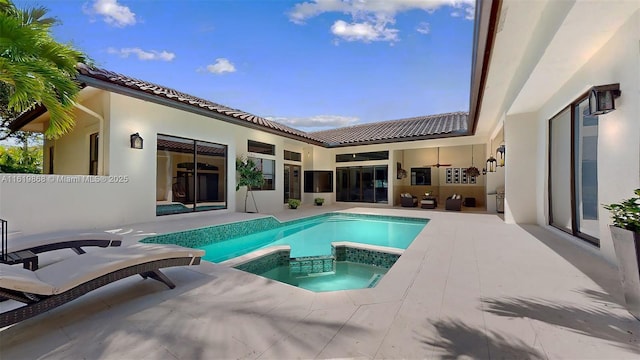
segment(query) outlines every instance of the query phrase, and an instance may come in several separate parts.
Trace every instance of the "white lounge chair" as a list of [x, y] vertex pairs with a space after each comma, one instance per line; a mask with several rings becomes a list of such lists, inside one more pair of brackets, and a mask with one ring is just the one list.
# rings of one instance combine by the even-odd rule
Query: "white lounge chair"
[[75, 299], [91, 291], [118, 280], [138, 274], [145, 278], [151, 278], [162, 282], [170, 288], [176, 287], [159, 269], [174, 266], [198, 265], [205, 251], [172, 245], [148, 244], [137, 244], [91, 252], [81, 256], [73, 256], [35, 271], [31, 271], [18, 267], [0, 263], [0, 298], [16, 300], [25, 304], [21, 307], [0, 313], [0, 328], [25, 320]]

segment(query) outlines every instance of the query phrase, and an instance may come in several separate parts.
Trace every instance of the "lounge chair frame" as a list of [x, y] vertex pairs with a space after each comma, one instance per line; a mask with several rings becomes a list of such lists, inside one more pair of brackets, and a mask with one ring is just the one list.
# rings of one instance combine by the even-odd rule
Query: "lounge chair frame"
[[178, 257], [151, 261], [116, 270], [112, 272], [86, 282], [67, 291], [56, 295], [46, 296], [26, 294], [12, 290], [0, 288], [0, 298], [3, 297], [25, 303], [25, 305], [21, 307], [0, 314], [0, 328], [14, 324], [48, 311], [62, 305], [94, 290], [111, 283], [127, 277], [140, 274], [143, 278], [151, 278], [165, 284], [172, 289], [176, 286], [160, 270], [161, 268], [190, 265], [200, 265], [201, 257]]

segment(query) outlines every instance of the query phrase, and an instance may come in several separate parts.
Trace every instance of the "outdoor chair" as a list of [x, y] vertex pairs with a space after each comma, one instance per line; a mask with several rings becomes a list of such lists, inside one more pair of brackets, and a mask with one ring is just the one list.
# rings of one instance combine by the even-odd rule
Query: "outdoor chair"
[[462, 205], [462, 199], [461, 195], [457, 195], [455, 194], [446, 199], [445, 205], [445, 209], [447, 210], [456, 211], [461, 211]]
[[0, 251], [0, 263], [13, 264], [23, 263], [25, 268], [35, 271], [38, 267], [38, 259], [37, 254], [62, 249], [70, 249], [79, 254], [85, 254], [83, 247], [111, 247], [120, 246], [122, 242], [122, 235], [104, 232], [98, 233], [67, 233], [40, 234], [18, 237], [13, 237], [9, 238]]
[[409, 193], [401, 193], [401, 206], [404, 207], [413, 207], [417, 206], [418, 202], [418, 201], [417, 197], [412, 195]]
[[15, 300], [25, 304], [21, 307], [1, 312], [0, 317], [0, 328], [19, 322], [50, 310], [75, 299], [102, 286], [133, 275], [140, 275], [144, 278], [151, 278], [166, 284], [170, 289], [176, 286], [160, 270], [161, 268], [199, 264], [205, 251], [172, 245], [148, 244], [137, 244], [91, 252], [81, 256], [72, 256], [38, 270], [32, 271], [0, 263], [0, 298]]

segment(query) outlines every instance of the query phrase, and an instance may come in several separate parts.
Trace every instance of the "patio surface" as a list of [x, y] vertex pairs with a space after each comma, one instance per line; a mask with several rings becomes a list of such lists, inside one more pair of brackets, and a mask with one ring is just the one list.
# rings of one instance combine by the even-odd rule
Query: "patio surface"
[[[166, 269], [165, 273], [178, 285], [171, 291], [162, 284], [136, 276], [125, 279], [95, 291], [48, 313], [0, 330], [0, 358], [5, 359], [67, 358], [78, 359], [224, 359], [231, 358], [288, 359], [292, 358], [521, 359], [640, 359], [640, 324], [623, 307], [624, 301], [616, 269], [596, 255], [589, 246], [535, 225], [507, 225], [497, 215], [378, 207], [374, 208], [354, 208], [347, 211], [431, 218], [430, 222], [375, 289], [314, 293], [220, 265], [206, 262], [199, 266]], [[127, 235], [125, 241], [132, 242], [150, 234], [253, 218], [263, 214], [213, 213], [161, 217], [156, 222], [111, 229]], [[307, 207], [275, 214], [279, 219], [288, 219], [347, 207]], [[54, 261], [74, 253], [57, 250], [40, 262]]]

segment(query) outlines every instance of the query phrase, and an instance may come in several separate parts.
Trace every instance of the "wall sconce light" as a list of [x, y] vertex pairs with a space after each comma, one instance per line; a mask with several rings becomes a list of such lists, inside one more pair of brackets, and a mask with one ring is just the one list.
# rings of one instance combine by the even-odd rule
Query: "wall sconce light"
[[496, 150], [497, 166], [503, 167], [505, 166], [505, 162], [506, 150], [504, 143], [503, 145], [500, 145]]
[[492, 154], [489, 158], [486, 162], [486, 172], [496, 172], [497, 161]]
[[138, 134], [140, 133], [134, 133], [136, 134], [131, 134], [130, 139], [130, 144], [131, 148], [136, 149], [143, 149], [143, 138]]
[[619, 84], [611, 84], [609, 85], [595, 86], [591, 88], [589, 95], [589, 109], [590, 115], [602, 115], [615, 110], [615, 104], [614, 99], [620, 96], [621, 92], [619, 89]]

